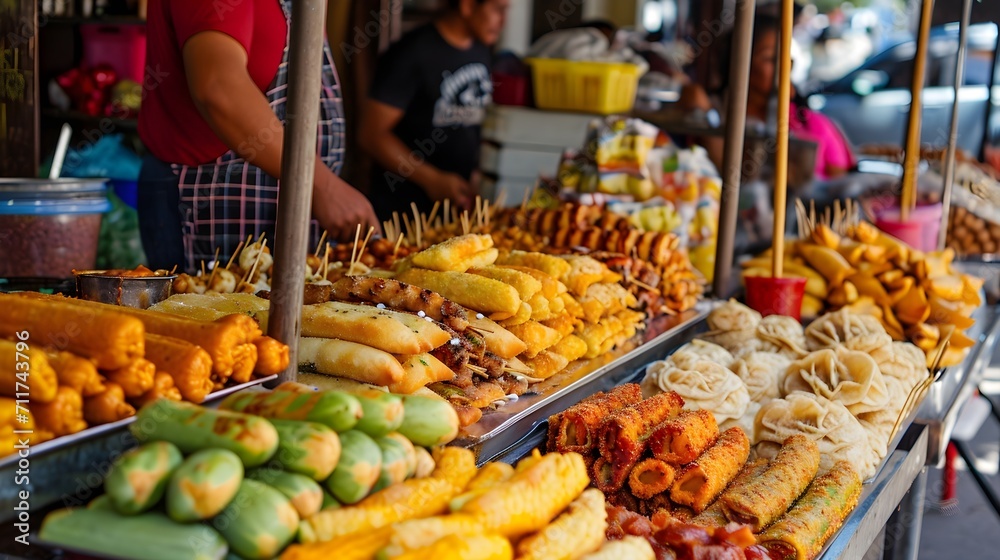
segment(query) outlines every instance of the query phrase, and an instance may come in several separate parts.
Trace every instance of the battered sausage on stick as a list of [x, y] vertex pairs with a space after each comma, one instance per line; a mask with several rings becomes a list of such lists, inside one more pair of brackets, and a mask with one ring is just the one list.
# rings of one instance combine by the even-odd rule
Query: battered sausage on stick
[[344, 301], [353, 301], [384, 305], [390, 308], [415, 313], [423, 312], [426, 316], [443, 323], [458, 332], [464, 332], [469, 325], [467, 312], [463, 307], [434, 291], [391, 279], [367, 276], [345, 276], [333, 284], [331, 292], [332, 299]]
[[258, 355], [257, 347], [253, 343], [239, 344], [233, 348], [232, 354], [234, 362], [232, 372], [230, 379], [237, 383], [246, 383], [251, 379], [257, 363]]
[[143, 323], [121, 311], [125, 308], [96, 303], [80, 304], [78, 300], [24, 292], [0, 296], [0, 338], [14, 339], [17, 332], [28, 331], [35, 345], [41, 344], [61, 349], [94, 360], [100, 369], [115, 369], [124, 367], [136, 359], [142, 357], [144, 349], [144, 334]]
[[201, 403], [213, 389], [213, 383], [211, 379], [212, 369], [212, 360], [208, 353], [200, 347], [183, 340], [152, 334], [146, 334], [146, 359], [154, 363], [158, 371], [165, 372], [172, 377], [184, 400], [195, 403]]
[[133, 399], [134, 406], [141, 407], [158, 399], [164, 398], [169, 400], [180, 401], [182, 397], [173, 380], [169, 374], [162, 372], [157, 372], [154, 377], [154, 384], [152, 388], [137, 399]]
[[302, 318], [302, 336], [336, 339], [367, 345], [391, 354], [407, 355], [425, 353], [447, 342], [450, 338], [447, 332], [432, 323], [413, 315], [337, 301], [303, 307]]
[[364, 345], [342, 340], [303, 337], [300, 341], [298, 357], [299, 365], [313, 365], [318, 373], [339, 376], [374, 385], [389, 386], [403, 381], [405, 374], [402, 366], [392, 355], [380, 350]]
[[126, 397], [131, 398], [137, 398], [153, 387], [154, 377], [156, 370], [156, 366], [148, 360], [144, 359], [138, 359], [126, 367], [115, 370], [105, 372], [104, 374], [107, 380], [121, 386]]
[[115, 422], [134, 415], [136, 411], [132, 405], [126, 402], [124, 392], [121, 386], [112, 382], [105, 383], [105, 389], [102, 393], [84, 400], [83, 410], [84, 418], [89, 425], [100, 425]]
[[11, 397], [22, 398], [30, 392], [30, 399], [35, 402], [50, 402], [56, 397], [58, 384], [57, 377], [44, 352], [39, 349], [31, 348], [29, 343], [23, 343], [19, 353], [17, 343], [12, 341], [0, 339], [0, 394]]
[[253, 373], [260, 377], [264, 377], [281, 373], [288, 367], [290, 360], [290, 350], [288, 346], [271, 337], [265, 336], [256, 339], [253, 343], [257, 350], [257, 360]]
[[83, 418], [83, 400], [80, 393], [68, 387], [59, 387], [56, 396], [51, 402], [35, 404], [31, 407], [31, 411], [35, 418], [37, 428], [42, 431], [48, 432], [57, 437], [82, 431], [87, 425]]
[[68, 352], [47, 352], [46, 355], [52, 368], [54, 369], [60, 385], [68, 386], [78, 391], [85, 398], [91, 397], [104, 392], [105, 388], [102, 378], [93, 362]]
[[461, 305], [488, 315], [501, 314], [510, 317], [516, 314], [521, 304], [521, 300], [515, 288], [497, 280], [458, 272], [441, 272], [417, 269], [409, 269], [398, 275], [398, 280], [432, 290]]

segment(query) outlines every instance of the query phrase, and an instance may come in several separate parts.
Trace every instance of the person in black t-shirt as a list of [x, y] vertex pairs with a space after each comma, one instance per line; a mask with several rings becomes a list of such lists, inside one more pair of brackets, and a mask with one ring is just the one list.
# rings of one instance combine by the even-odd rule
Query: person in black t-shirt
[[363, 107], [359, 138], [360, 145], [376, 162], [370, 197], [380, 219], [388, 219], [393, 211], [410, 212], [410, 202], [416, 202], [422, 211], [428, 212], [435, 201], [447, 199], [460, 206], [468, 207], [477, 193], [471, 180], [478, 163], [481, 127], [487, 106], [491, 103], [490, 47], [498, 40], [503, 27], [509, 0], [449, 0], [448, 9], [431, 23], [411, 31], [389, 49], [380, 59], [368, 97]]

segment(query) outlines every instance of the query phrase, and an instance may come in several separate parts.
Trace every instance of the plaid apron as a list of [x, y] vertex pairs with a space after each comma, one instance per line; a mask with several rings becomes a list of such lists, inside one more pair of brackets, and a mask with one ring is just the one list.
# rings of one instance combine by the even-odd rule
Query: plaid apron
[[[237, 245], [251, 234], [255, 239], [262, 233], [273, 242], [277, 209], [279, 182], [259, 168], [249, 163], [235, 151], [228, 151], [213, 162], [195, 166], [174, 164], [173, 168], [179, 179], [181, 217], [187, 271], [194, 271], [201, 261], [210, 262], [214, 257], [216, 248], [221, 248], [220, 258], [224, 263], [236, 249]], [[317, 139], [318, 156], [334, 173], [338, 173], [342, 164], [344, 148], [344, 123], [341, 92], [329, 45], [324, 37], [323, 51], [322, 84]], [[274, 80], [265, 94], [272, 109], [283, 124], [286, 118], [288, 55], [288, 36], [281, 62]], [[281, 5], [290, 31], [291, 0], [278, 0]], [[314, 241], [318, 238], [319, 227], [317, 221], [311, 220], [311, 236]], [[259, 136], [264, 139], [273, 132], [265, 129]]]

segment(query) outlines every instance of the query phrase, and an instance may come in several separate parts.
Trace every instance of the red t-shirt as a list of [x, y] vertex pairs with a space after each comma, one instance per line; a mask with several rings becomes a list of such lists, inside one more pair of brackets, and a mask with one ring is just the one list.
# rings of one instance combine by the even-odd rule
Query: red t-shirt
[[286, 42], [286, 21], [279, 0], [150, 0], [148, 8], [146, 70], [143, 100], [139, 120], [139, 136], [152, 155], [165, 162], [194, 165], [211, 162], [229, 149], [215, 134], [198, 111], [191, 97], [183, 65], [182, 48], [189, 38], [203, 31], [217, 31], [229, 35], [241, 44], [248, 54], [247, 71], [261, 92], [266, 91], [276, 75]]

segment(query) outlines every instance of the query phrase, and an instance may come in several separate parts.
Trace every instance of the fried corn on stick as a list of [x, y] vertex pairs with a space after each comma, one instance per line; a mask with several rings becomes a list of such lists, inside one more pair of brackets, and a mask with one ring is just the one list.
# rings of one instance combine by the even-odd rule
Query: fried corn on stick
[[651, 436], [649, 440], [649, 448], [653, 456], [673, 465], [682, 465], [693, 461], [714, 443], [718, 436], [719, 430], [714, 414], [706, 410], [685, 411], [663, 423]]
[[94, 360], [100, 369], [118, 369], [143, 356], [144, 344], [144, 330], [141, 322], [127, 315], [127, 308], [29, 292], [20, 292], [16, 294], [0, 296], [0, 338], [14, 339], [17, 332], [28, 331], [35, 345], [46, 344]]
[[522, 560], [574, 560], [585, 554], [596, 551], [604, 541], [607, 527], [607, 515], [604, 496], [601, 491], [593, 488], [584, 491], [579, 497], [570, 504], [566, 512], [562, 514], [540, 531], [521, 540], [517, 546], [517, 557]]
[[338, 537], [385, 527], [401, 521], [431, 516], [446, 511], [449, 501], [461, 492], [476, 473], [474, 454], [466, 449], [446, 446], [440, 450], [435, 469], [429, 477], [408, 480], [388, 487], [364, 499], [355, 506], [321, 511], [300, 523], [299, 540], [305, 543], [330, 540]]
[[120, 369], [104, 372], [104, 375], [107, 380], [118, 385], [123, 389], [124, 393], [127, 398], [137, 398], [147, 391], [152, 388], [156, 370], [156, 366], [151, 362], [145, 359], [137, 359], [132, 364]]
[[212, 389], [212, 361], [210, 355], [202, 348], [184, 340], [147, 333], [146, 338], [146, 359], [155, 364], [157, 370], [169, 374], [173, 379], [184, 400], [195, 403], [202, 403]]
[[596, 481], [599, 488], [614, 490], [621, 489], [633, 468], [646, 448], [647, 439], [658, 425], [679, 413], [684, 405], [683, 399], [676, 392], [668, 392], [657, 395], [616, 411], [604, 421], [598, 433], [598, 442], [601, 455], [607, 459], [609, 469], [605, 469], [600, 480]]
[[83, 400], [81, 394], [68, 387], [59, 387], [56, 396], [51, 402], [42, 404], [35, 404], [30, 408], [35, 418], [36, 425], [39, 429], [50, 433], [56, 437], [71, 434], [81, 431], [87, 427], [83, 417]]
[[734, 489], [721, 498], [725, 515], [729, 520], [750, 526], [755, 533], [759, 533], [780, 517], [805, 490], [818, 472], [820, 463], [820, 452], [816, 443], [804, 435], [793, 435], [785, 440], [766, 472], [755, 477], [742, 487]]
[[126, 402], [124, 392], [121, 386], [109, 381], [105, 386], [105, 391], [95, 396], [86, 398], [83, 405], [83, 417], [89, 425], [97, 425], [115, 422], [124, 418], [134, 416], [136, 409], [130, 404]]
[[487, 235], [468, 234], [451, 238], [428, 248], [413, 255], [412, 260], [414, 265], [421, 268], [437, 271], [465, 271], [461, 267], [466, 260], [480, 252], [485, 251], [493, 247], [493, 240], [491, 236]]
[[488, 315], [499, 313], [509, 317], [515, 315], [520, 307], [521, 301], [516, 289], [499, 281], [479, 276], [457, 272], [444, 272], [416, 269], [409, 269], [398, 276], [397, 280], [432, 290], [461, 305]]
[[857, 504], [861, 491], [861, 479], [848, 462], [841, 461], [835, 464], [829, 472], [815, 479], [804, 494], [788, 512], [758, 537], [758, 541], [774, 558], [782, 560], [808, 560], [816, 556], [828, 538], [837, 531], [849, 513]]
[[701, 513], [691, 519], [691, 523], [706, 527], [724, 527], [730, 522], [725, 514], [722, 500], [732, 493], [741, 491], [745, 486], [749, 482], [766, 471], [770, 462], [766, 459], [759, 459], [746, 463], [734, 479], [730, 483], [720, 497]]
[[428, 546], [412, 550], [396, 556], [385, 556], [394, 560], [424, 560], [428, 559], [443, 560], [513, 560], [513, 551], [509, 539], [496, 535], [460, 535], [450, 534]]
[[597, 445], [597, 431], [603, 421], [614, 412], [622, 408], [642, 401], [641, 387], [637, 384], [620, 385], [608, 393], [598, 393], [571, 407], [559, 415], [554, 421], [550, 418], [549, 430], [554, 434], [549, 438], [555, 442], [555, 447], [550, 447], [548, 451], [590, 453]]
[[58, 385], [58, 378], [45, 353], [39, 348], [33, 348], [29, 343], [21, 342], [20, 351], [17, 342], [0, 339], [0, 395], [25, 399], [29, 394], [32, 401], [42, 403], [52, 402], [56, 397]]
[[635, 560], [655, 560], [655, 554], [648, 540], [643, 537], [628, 535], [622, 539], [605, 542], [601, 548], [595, 552], [583, 556], [580, 560], [620, 560], [624, 559]]
[[676, 473], [675, 469], [665, 461], [654, 458], [648, 458], [639, 462], [632, 470], [629, 476], [629, 487], [634, 495], [638, 498], [647, 500], [668, 490], [675, 479]]
[[268, 336], [264, 336], [252, 341], [257, 350], [257, 360], [253, 372], [253, 374], [259, 377], [264, 377], [281, 373], [290, 365], [290, 350], [288, 346], [275, 339]]
[[59, 384], [71, 387], [81, 393], [84, 398], [91, 397], [101, 393], [105, 390], [102, 378], [93, 362], [68, 352], [48, 352], [46, 355], [50, 364], [55, 371]]
[[538, 270], [556, 279], [560, 279], [571, 270], [571, 265], [564, 260], [557, 257], [536, 252], [512, 251], [509, 253], [501, 256], [497, 259], [496, 264], [506, 266], [517, 266], [530, 268]]
[[459, 512], [474, 516], [483, 524], [485, 532], [494, 532], [507, 537], [519, 536], [539, 530], [547, 524], [587, 487], [590, 482], [582, 456], [574, 453], [545, 455], [529, 467], [518, 471], [507, 483], [489, 490], [465, 504]]
[[734, 427], [722, 433], [714, 445], [707, 450], [694, 462], [683, 468], [677, 475], [671, 489], [670, 498], [676, 503], [690, 507], [697, 513], [703, 512], [708, 506], [725, 488], [738, 472], [749, 456], [749, 440], [741, 428]]

